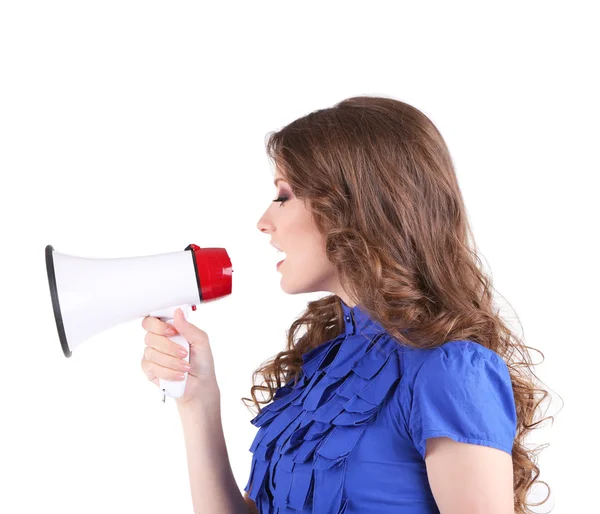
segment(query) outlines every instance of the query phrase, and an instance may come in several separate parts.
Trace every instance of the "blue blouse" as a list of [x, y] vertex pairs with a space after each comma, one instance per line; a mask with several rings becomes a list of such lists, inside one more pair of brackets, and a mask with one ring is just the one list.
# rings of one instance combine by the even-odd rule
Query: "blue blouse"
[[257, 505], [260, 514], [369, 514], [439, 514], [429, 484], [424, 460], [426, 439], [443, 436], [462, 442], [493, 447], [511, 454], [516, 431], [516, 410], [510, 376], [506, 363], [497, 353], [471, 340], [453, 340], [433, 349], [413, 349], [401, 344], [357, 306], [350, 308], [342, 301], [345, 323], [344, 331], [337, 337], [303, 354], [302, 374], [295, 383], [290, 382], [276, 391], [274, 398], [250, 423], [260, 427], [250, 448], [253, 454], [249, 480], [244, 489]]

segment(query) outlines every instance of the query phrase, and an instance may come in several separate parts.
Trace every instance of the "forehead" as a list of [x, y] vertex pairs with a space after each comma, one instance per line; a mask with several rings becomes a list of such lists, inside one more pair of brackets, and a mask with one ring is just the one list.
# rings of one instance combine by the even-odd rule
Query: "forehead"
[[287, 181], [284, 177], [279, 171], [280, 170], [276, 169], [273, 182], [276, 185], [279, 181], [288, 182]]
[[276, 186], [278, 182], [282, 181], [287, 183], [287, 181], [284, 177], [280, 171], [279, 166], [276, 166], [275, 169], [274, 178], [273, 182]]

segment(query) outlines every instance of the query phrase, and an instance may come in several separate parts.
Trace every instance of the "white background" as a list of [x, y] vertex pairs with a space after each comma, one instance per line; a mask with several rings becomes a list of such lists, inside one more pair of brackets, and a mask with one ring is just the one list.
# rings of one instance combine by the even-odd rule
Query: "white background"
[[[559, 414], [535, 432], [530, 444], [550, 444], [540, 455], [541, 478], [552, 487], [552, 497], [538, 512], [570, 513], [594, 511], [598, 455], [597, 428], [590, 419], [597, 403], [598, 321], [598, 90], [598, 18], [592, 15], [593, 2], [246, 2], [88, 1], [4, 1], [0, 7], [1, 310], [3, 314], [0, 462], [0, 513], [192, 513], [183, 434], [174, 401], [162, 402], [156, 386], [148, 381], [139, 366], [144, 347], [141, 318], [100, 333], [66, 359], [61, 350], [51, 307], [44, 256], [47, 243], [61, 253], [93, 258], [135, 257], [183, 250], [189, 244], [227, 248], [234, 270], [233, 295], [200, 307], [189, 319], [210, 334], [221, 391], [224, 430], [233, 471], [241, 491], [249, 476], [251, 457], [249, 448], [256, 431], [240, 398], [249, 395], [252, 370], [284, 347], [286, 330], [310, 301], [329, 293], [288, 296], [279, 288], [278, 255], [255, 225], [275, 195], [270, 164], [263, 148], [266, 134], [310, 112], [355, 95], [384, 95], [410, 103], [430, 117], [442, 133], [450, 149], [482, 259], [492, 274], [494, 287], [510, 303], [513, 328], [546, 357], [535, 371], [554, 397], [546, 414]], [[535, 502], [546, 495], [543, 486], [531, 497]]]

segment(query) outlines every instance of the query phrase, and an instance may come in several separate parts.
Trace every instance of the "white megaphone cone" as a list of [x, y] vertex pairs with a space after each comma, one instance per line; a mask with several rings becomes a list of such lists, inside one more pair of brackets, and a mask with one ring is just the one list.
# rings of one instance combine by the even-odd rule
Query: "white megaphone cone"
[[[190, 308], [196, 310], [196, 304], [218, 299], [231, 293], [233, 272], [228, 254], [224, 248], [201, 248], [191, 243], [184, 251], [156, 255], [128, 258], [94, 259], [73, 256], [56, 252], [51, 245], [46, 246], [45, 252], [47, 273], [57, 329], [64, 355], [69, 358], [75, 348], [94, 335], [118, 324], [149, 315], [173, 325], [174, 311], [180, 307], [187, 319]], [[188, 373], [184, 381], [172, 381], [159, 379], [163, 402], [166, 396], [179, 398], [184, 394]], [[189, 343], [180, 335], [168, 337], [186, 349], [189, 363]]]

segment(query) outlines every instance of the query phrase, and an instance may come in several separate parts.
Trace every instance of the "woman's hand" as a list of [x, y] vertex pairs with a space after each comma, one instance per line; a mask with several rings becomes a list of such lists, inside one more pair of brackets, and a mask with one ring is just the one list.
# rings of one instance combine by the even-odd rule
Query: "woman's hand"
[[[176, 399], [178, 406], [198, 401], [211, 400], [218, 396], [218, 387], [216, 379], [213, 357], [207, 333], [185, 319], [181, 311], [177, 309], [172, 325], [150, 316], [145, 317], [142, 322], [142, 326], [147, 332], [144, 339], [146, 346], [141, 363], [142, 369], [150, 381], [160, 386], [159, 379], [172, 380], [181, 380], [176, 376], [188, 372], [186, 387], [182, 397]], [[189, 371], [182, 367], [187, 363], [185, 357], [180, 355], [178, 351], [186, 349], [168, 338], [178, 334], [185, 338], [190, 346]], [[175, 328], [177, 333], [171, 334], [167, 332], [167, 328]]]

